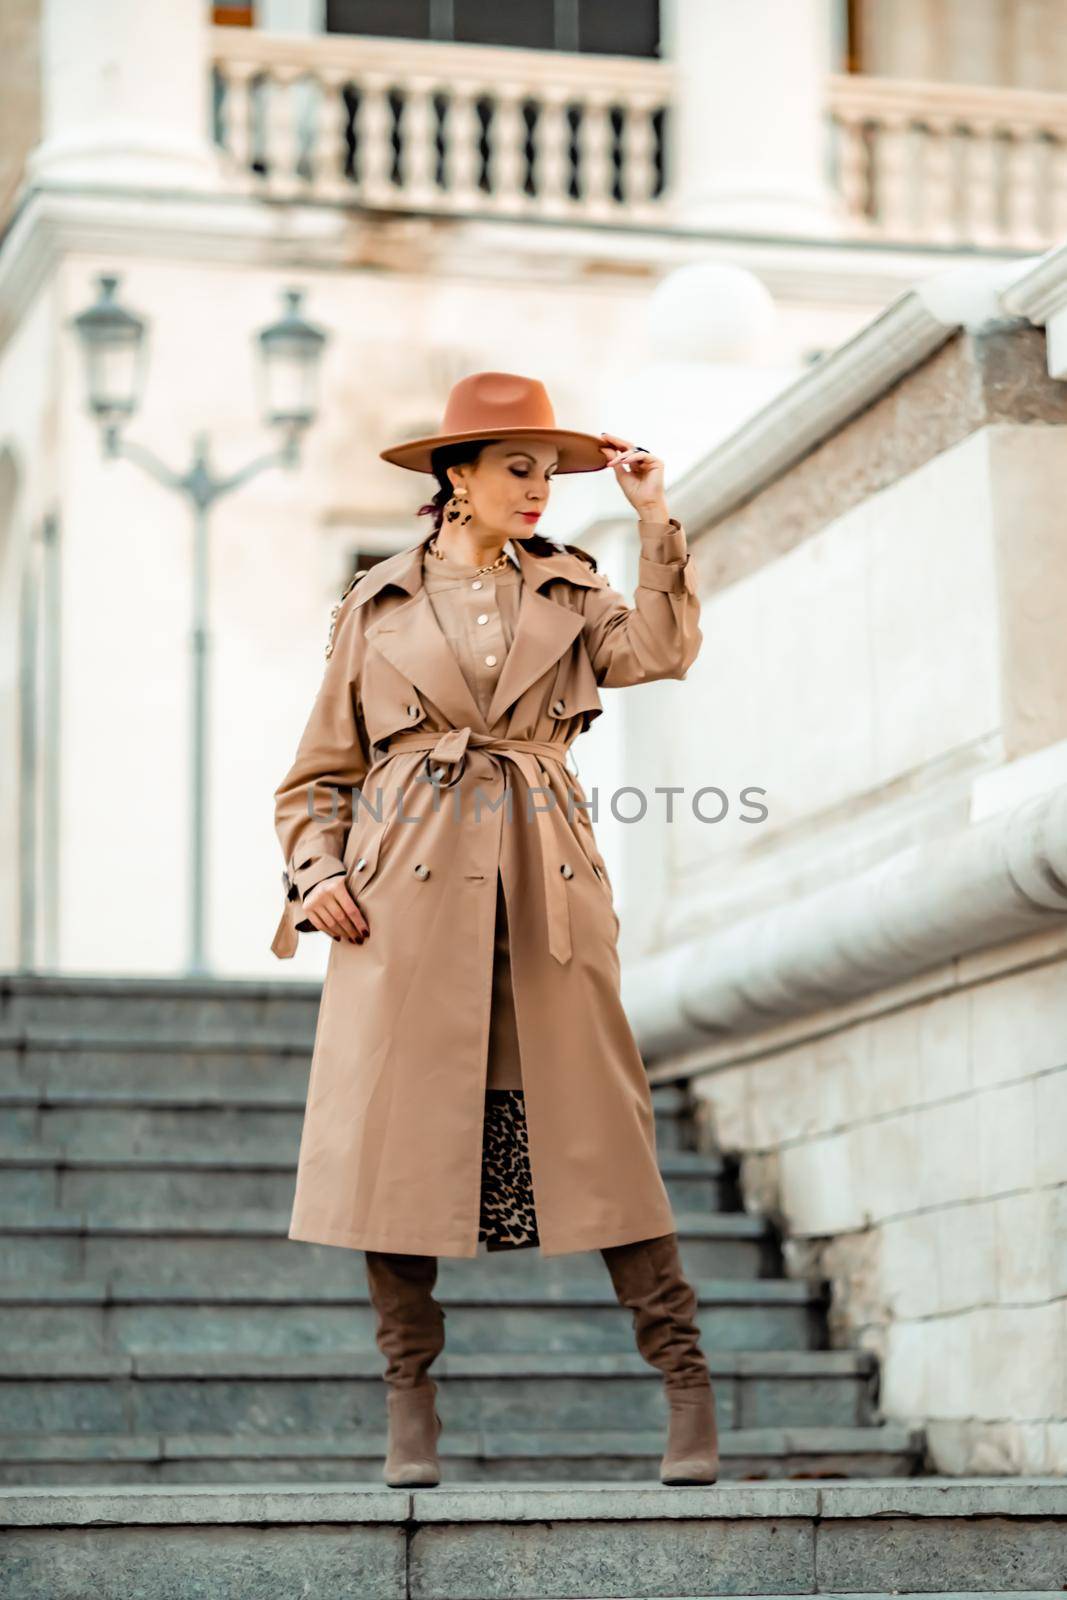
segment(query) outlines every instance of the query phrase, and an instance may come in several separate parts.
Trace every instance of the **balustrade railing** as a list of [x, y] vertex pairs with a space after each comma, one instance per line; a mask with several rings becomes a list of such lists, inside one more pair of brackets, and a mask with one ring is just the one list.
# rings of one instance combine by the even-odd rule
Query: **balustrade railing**
[[274, 198], [356, 203], [373, 208], [637, 222], [661, 212], [666, 195], [664, 142], [671, 83], [670, 67], [659, 61], [350, 36], [286, 37], [245, 29], [214, 28], [212, 34], [215, 138], [239, 178], [257, 191]]
[[1067, 96], [1045, 92], [850, 76], [834, 76], [829, 82], [828, 105], [835, 136], [837, 182], [848, 212], [859, 231], [898, 241], [1040, 248], [1067, 233]]

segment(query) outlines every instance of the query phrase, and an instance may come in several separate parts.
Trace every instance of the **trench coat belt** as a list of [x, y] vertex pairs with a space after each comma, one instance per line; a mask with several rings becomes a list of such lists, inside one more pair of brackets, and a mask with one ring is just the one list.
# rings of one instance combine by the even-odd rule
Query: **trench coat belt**
[[[476, 748], [512, 761], [520, 769], [530, 788], [540, 788], [540, 764], [548, 759], [565, 765], [568, 747], [548, 741], [494, 736], [464, 726], [441, 733], [406, 731], [389, 740], [389, 755], [400, 750], [428, 750], [430, 762], [445, 765], [463, 761], [468, 748]], [[549, 949], [554, 958], [563, 965], [570, 960], [572, 952], [567, 882], [561, 870], [563, 864], [556, 860], [553, 831], [548, 819], [550, 807], [537, 806], [532, 815], [538, 829]]]

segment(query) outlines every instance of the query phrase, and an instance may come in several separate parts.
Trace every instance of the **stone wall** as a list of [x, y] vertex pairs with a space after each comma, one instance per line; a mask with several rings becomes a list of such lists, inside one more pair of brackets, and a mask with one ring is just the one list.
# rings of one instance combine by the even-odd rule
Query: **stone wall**
[[[1061, 513], [1067, 494], [1067, 388], [1048, 377], [1042, 330], [1003, 322], [958, 334], [746, 500], [702, 528], [695, 544], [704, 586], [704, 648], [689, 677], [684, 783], [765, 784], [770, 815], [763, 826], [706, 828], [690, 818], [670, 832], [671, 884], [660, 943], [623, 977], [629, 1005], [654, 1080], [690, 1077], [706, 1142], [740, 1158], [744, 1204], [781, 1225], [790, 1273], [830, 1279], [832, 1343], [875, 1349], [882, 1361], [881, 1407], [887, 1420], [926, 1427], [933, 1470], [945, 1473], [1067, 1473], [1067, 839], [1056, 794], [1067, 795], [1067, 558]], [[989, 878], [970, 869], [978, 840]]]
[[925, 1425], [934, 1468], [943, 1473], [1067, 1473], [1067, 1399], [1063, 1353], [1067, 1340], [1067, 942], [1059, 933], [1030, 942], [1004, 971], [985, 958], [963, 964], [939, 994], [920, 994], [858, 1022], [839, 1024], [794, 1046], [695, 1079], [709, 1141], [741, 1156], [746, 1207], [772, 1216], [785, 1229], [790, 1274], [824, 1276], [832, 1282], [831, 1337], [834, 1346], [873, 1348], [882, 1360], [881, 1407], [887, 1419]]

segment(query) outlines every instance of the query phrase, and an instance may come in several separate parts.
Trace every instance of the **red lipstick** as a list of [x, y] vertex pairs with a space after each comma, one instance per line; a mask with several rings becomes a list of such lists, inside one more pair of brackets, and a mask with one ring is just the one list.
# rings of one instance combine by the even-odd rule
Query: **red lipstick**
[[541, 513], [539, 512], [523, 512], [519, 514], [528, 522], [535, 523], [539, 520]]

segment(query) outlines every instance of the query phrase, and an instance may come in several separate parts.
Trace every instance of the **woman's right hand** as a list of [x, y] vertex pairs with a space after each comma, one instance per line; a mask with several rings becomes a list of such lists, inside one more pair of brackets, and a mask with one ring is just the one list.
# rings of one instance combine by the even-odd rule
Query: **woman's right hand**
[[312, 889], [303, 903], [304, 914], [316, 928], [337, 940], [343, 939], [360, 945], [369, 934], [369, 927], [357, 904], [347, 890], [345, 876], [338, 875], [323, 880]]

